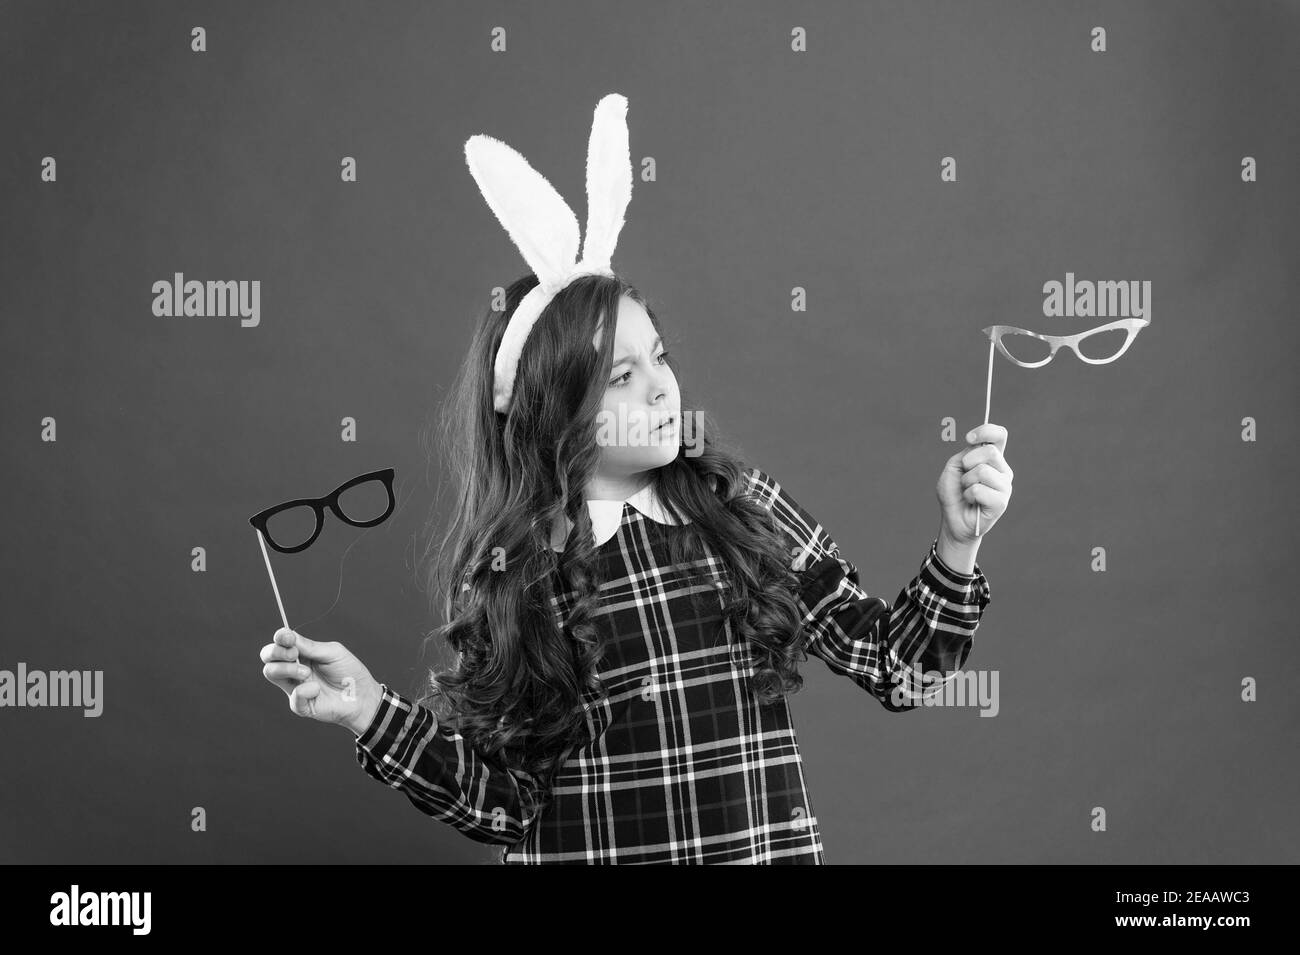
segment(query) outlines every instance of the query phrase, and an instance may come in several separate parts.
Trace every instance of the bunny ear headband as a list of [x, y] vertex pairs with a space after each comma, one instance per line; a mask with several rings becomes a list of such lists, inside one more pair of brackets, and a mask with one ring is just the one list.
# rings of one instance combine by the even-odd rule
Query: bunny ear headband
[[603, 97], [595, 108], [588, 148], [586, 178], [588, 213], [583, 259], [578, 260], [579, 228], [575, 214], [553, 186], [514, 149], [493, 137], [476, 133], [465, 142], [466, 163], [486, 201], [540, 282], [526, 294], [512, 315], [498, 349], [494, 366], [494, 410], [504, 413], [510, 405], [515, 375], [523, 346], [535, 322], [551, 299], [575, 278], [586, 273], [612, 276], [611, 260], [631, 196], [632, 175], [626, 119], [627, 99], [614, 92]]

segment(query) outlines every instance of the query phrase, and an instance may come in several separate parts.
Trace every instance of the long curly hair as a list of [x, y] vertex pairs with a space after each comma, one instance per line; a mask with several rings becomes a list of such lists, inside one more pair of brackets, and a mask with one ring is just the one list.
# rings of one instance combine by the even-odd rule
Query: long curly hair
[[[622, 278], [591, 275], [577, 278], [553, 298], [532, 328], [516, 374], [512, 404], [505, 415], [492, 409], [493, 363], [502, 335], [515, 307], [538, 280], [531, 272], [505, 288], [504, 307], [487, 309], [441, 413], [439, 465], [455, 473], [452, 519], [435, 552], [432, 540], [425, 551], [432, 600], [440, 600], [443, 624], [427, 634], [424, 642], [445, 641], [456, 657], [447, 670], [430, 669], [420, 700], [480, 751], [542, 778], [551, 777], [569, 748], [582, 742], [585, 730], [584, 694], [605, 692], [596, 672], [604, 647], [591, 615], [598, 603], [594, 548], [584, 490], [598, 465], [597, 421], [611, 369], [618, 307], [625, 294], [644, 307], [658, 333], [664, 332], [646, 297]], [[681, 421], [697, 423], [692, 449], [654, 471], [655, 492], [674, 516], [687, 519], [670, 544], [673, 563], [701, 559], [711, 550], [725, 568], [708, 599], [720, 600], [724, 616], [755, 662], [750, 684], [765, 704], [803, 687], [798, 665], [806, 658], [789, 547], [764, 506], [747, 492], [746, 468], [738, 454], [722, 446], [706, 413], [691, 407], [683, 387]], [[550, 548], [551, 525], [565, 516], [575, 525], [561, 553]], [[552, 600], [558, 588], [577, 595], [561, 627]], [[599, 327], [605, 328], [599, 350], [591, 345]], [[665, 360], [678, 372], [672, 353]]]

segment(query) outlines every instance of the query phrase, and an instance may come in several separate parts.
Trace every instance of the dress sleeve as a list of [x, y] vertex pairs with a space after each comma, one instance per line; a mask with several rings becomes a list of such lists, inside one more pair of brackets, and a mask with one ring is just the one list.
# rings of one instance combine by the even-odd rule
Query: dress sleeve
[[818, 521], [801, 506], [782, 485], [756, 467], [748, 469], [751, 491], [772, 514], [777, 526], [788, 539], [791, 567], [797, 573], [807, 652], [822, 659], [833, 672], [849, 677], [892, 712], [906, 712], [940, 693], [966, 661], [972, 647], [973, 637], [991, 593], [977, 562], [971, 575], [957, 572], [939, 560], [936, 537], [922, 561], [917, 575], [900, 591], [891, 608], [880, 597], [870, 596], [860, 584], [857, 568], [839, 552], [838, 546]]
[[510, 768], [474, 749], [461, 734], [439, 724], [434, 712], [381, 684], [380, 705], [368, 728], [355, 739], [356, 760], [369, 776], [403, 793], [418, 810], [452, 826], [476, 842], [511, 845], [522, 839], [539, 814], [543, 794], [537, 778], [521, 769]]

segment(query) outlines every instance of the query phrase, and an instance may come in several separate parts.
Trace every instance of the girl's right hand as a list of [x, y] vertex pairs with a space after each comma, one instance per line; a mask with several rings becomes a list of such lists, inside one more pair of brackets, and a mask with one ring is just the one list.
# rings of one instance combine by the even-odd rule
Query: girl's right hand
[[368, 728], [378, 708], [380, 688], [365, 665], [340, 643], [315, 641], [282, 627], [274, 635], [273, 642], [262, 647], [263, 676], [288, 694], [290, 709], [297, 715], [346, 726], [359, 736]]

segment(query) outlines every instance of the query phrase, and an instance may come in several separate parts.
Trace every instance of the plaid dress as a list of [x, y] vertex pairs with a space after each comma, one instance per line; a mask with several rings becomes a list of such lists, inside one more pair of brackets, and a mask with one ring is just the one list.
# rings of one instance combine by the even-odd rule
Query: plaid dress
[[[611, 863], [824, 864], [823, 846], [787, 701], [760, 706], [749, 684], [755, 657], [723, 622], [717, 586], [724, 569], [710, 548], [702, 559], [676, 567], [667, 563], [668, 536], [680, 532], [654, 498], [651, 485], [624, 501], [588, 501], [596, 540], [600, 605], [593, 619], [607, 643], [599, 672], [608, 695], [584, 699], [588, 737], [560, 765], [547, 791], [534, 776], [474, 750], [460, 734], [438, 723], [431, 711], [383, 685], [375, 719], [355, 740], [356, 759], [368, 775], [405, 794], [417, 809], [479, 842], [501, 845], [501, 863]], [[809, 653], [864, 689], [890, 712], [907, 712], [944, 685], [919, 680], [920, 672], [941, 671], [950, 679], [965, 662], [991, 591], [977, 563], [971, 575], [956, 572], [939, 560], [936, 540], [891, 607], [862, 589], [857, 572], [819, 522], [768, 474], [750, 467], [749, 487], [788, 539]], [[567, 618], [577, 594], [557, 591], [552, 601], [557, 623]], [[561, 550], [566, 533], [556, 530], [552, 546]]]

